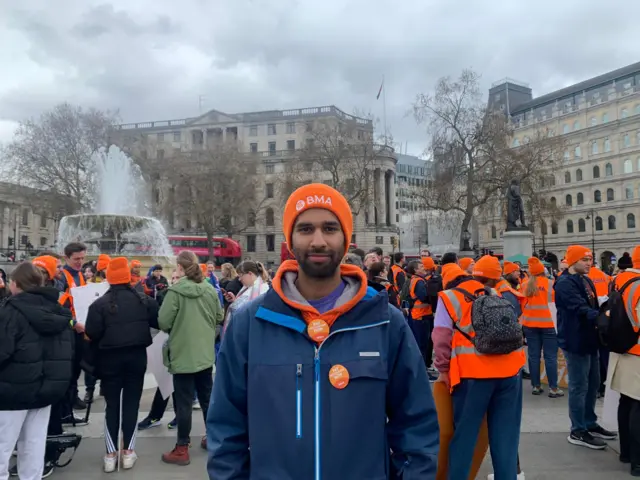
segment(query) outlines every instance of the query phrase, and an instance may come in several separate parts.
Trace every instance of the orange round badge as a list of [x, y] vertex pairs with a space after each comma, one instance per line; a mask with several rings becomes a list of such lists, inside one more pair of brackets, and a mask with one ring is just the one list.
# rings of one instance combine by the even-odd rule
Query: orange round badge
[[347, 369], [343, 366], [338, 364], [339, 365], [335, 365], [330, 369], [329, 376], [330, 383], [337, 389], [344, 389], [348, 385], [349, 381], [349, 373]]
[[329, 336], [330, 330], [328, 323], [321, 319], [315, 319], [308, 324], [307, 332], [310, 338], [316, 342], [321, 342]]

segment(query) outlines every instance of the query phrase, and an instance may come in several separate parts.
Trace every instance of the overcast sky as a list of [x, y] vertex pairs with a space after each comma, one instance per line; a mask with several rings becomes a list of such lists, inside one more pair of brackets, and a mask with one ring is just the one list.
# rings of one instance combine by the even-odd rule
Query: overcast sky
[[458, 74], [466, 66], [480, 71], [484, 86], [507, 76], [529, 83], [536, 96], [640, 60], [640, 0], [540, 0], [536, 2], [484, 0], [181, 0], [15, 0], [0, 1], [0, 141], [10, 140], [17, 121], [36, 115], [62, 101], [108, 109], [118, 109], [124, 122], [173, 119], [199, 115], [199, 95], [204, 95], [203, 108], [235, 112], [316, 106], [334, 104], [350, 114], [355, 108], [383, 117], [382, 99], [375, 101], [383, 74], [386, 79], [387, 124], [396, 141], [409, 142], [409, 153], [420, 154], [427, 144], [426, 135], [407, 114], [416, 93], [430, 91], [439, 77]]

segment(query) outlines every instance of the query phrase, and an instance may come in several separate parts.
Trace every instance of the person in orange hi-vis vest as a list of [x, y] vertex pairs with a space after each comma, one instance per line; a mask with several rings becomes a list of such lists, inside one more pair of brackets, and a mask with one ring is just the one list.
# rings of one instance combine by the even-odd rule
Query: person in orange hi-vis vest
[[[586, 276], [591, 279], [595, 287], [596, 294], [601, 305], [608, 297], [609, 288], [611, 281], [611, 277], [602, 271], [594, 261], [594, 263]], [[607, 375], [610, 353], [608, 349], [603, 346], [599, 346], [599, 354], [600, 384], [598, 394], [599, 397], [603, 397], [605, 392]]]
[[[465, 277], [463, 272], [460, 282], [449, 280], [440, 294], [436, 313], [433, 337], [437, 368], [440, 373], [439, 382], [445, 383], [451, 391], [454, 417], [454, 433], [449, 447], [448, 476], [449, 480], [468, 479], [472, 468], [474, 453], [483, 418], [487, 415], [489, 441], [492, 446], [492, 460], [496, 479], [516, 478], [518, 474], [518, 450], [522, 409], [522, 382], [520, 373], [525, 363], [523, 347], [506, 354], [479, 354], [472, 341], [475, 335], [471, 317], [472, 303], [467, 297], [485, 294], [485, 288], [490, 288], [493, 295], [499, 295], [494, 288], [501, 280], [502, 270], [499, 260], [495, 257], [487, 255], [477, 261], [472, 278]], [[447, 272], [447, 279], [453, 278], [453, 272]]]
[[406, 281], [406, 276], [404, 271], [405, 259], [405, 255], [401, 252], [396, 252], [393, 256], [394, 263], [391, 267], [391, 283], [396, 287], [398, 291], [401, 291], [405, 281]]
[[503, 278], [495, 287], [498, 292], [511, 303], [516, 311], [518, 317], [520, 317], [522, 313], [522, 309], [526, 301], [525, 297], [518, 290], [520, 278], [520, 267], [516, 264], [506, 260], [503, 265]]
[[544, 352], [545, 369], [549, 385], [549, 398], [556, 398], [564, 396], [564, 392], [558, 388], [558, 373], [557, 369], [558, 341], [552, 311], [555, 307], [555, 294], [553, 288], [553, 280], [547, 278], [544, 266], [538, 258], [532, 256], [528, 261], [530, 277], [521, 291], [527, 300], [523, 310], [521, 320], [528, 347], [528, 359], [533, 395], [541, 395], [544, 391], [541, 385], [540, 361], [542, 352]]
[[[620, 445], [620, 461], [631, 464], [631, 473], [636, 477], [640, 476], [640, 338], [637, 344], [630, 349], [626, 354], [619, 355], [615, 353], [611, 353], [608, 375], [611, 389], [620, 393], [620, 401], [618, 409], [618, 414]], [[636, 332], [640, 331], [640, 245], [635, 247], [632, 254], [632, 262], [633, 268], [628, 268], [617, 275], [614, 281], [614, 287], [619, 291], [627, 282], [631, 282], [623, 292], [622, 297], [627, 315]]]
[[410, 309], [411, 325], [413, 332], [426, 366], [430, 363], [429, 352], [428, 346], [431, 334], [431, 321], [433, 317], [433, 311], [427, 295], [426, 278], [426, 271], [423, 264], [420, 260], [414, 260], [408, 264], [407, 271], [411, 277], [409, 293], [410, 295]]
[[608, 296], [609, 286], [611, 281], [611, 277], [605, 273], [595, 264], [594, 264], [587, 275], [592, 281], [595, 287], [597, 296], [600, 297], [604, 297]]
[[467, 257], [459, 259], [458, 263], [461, 269], [466, 273], [470, 275], [472, 275], [473, 269], [475, 265], [475, 263], [474, 259], [469, 257]]
[[140, 293], [144, 293], [143, 278], [142, 280], [141, 273], [142, 263], [138, 260], [133, 259], [130, 263], [131, 281], [130, 283], [132, 288], [133, 288]]

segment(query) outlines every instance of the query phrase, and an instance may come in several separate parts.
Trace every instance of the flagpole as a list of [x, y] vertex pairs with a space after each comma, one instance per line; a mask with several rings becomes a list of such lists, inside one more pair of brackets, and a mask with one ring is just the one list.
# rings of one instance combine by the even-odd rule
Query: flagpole
[[386, 108], [386, 91], [385, 78], [383, 74], [382, 80], [382, 84], [383, 106], [383, 115], [384, 133], [385, 145], [386, 147], [388, 143], [387, 138], [387, 129]]

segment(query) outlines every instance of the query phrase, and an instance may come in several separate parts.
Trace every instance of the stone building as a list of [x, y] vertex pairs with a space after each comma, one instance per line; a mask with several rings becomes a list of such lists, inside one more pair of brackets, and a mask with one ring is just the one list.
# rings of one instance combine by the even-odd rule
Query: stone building
[[[535, 250], [544, 249], [552, 261], [562, 258], [570, 244], [581, 244], [592, 247], [596, 259], [605, 268], [640, 242], [640, 131], [640, 66], [639, 62], [535, 98], [529, 85], [508, 79], [494, 84], [489, 92], [489, 106], [504, 111], [514, 124], [512, 147], [517, 148], [534, 136], [534, 129], [545, 128], [549, 134], [565, 136], [567, 144], [561, 168], [551, 172], [549, 181], [544, 193], [548, 201], [563, 207], [561, 218], [550, 218], [534, 226]], [[497, 215], [479, 218], [479, 246], [500, 253], [502, 249], [501, 235], [505, 227], [505, 219]]]
[[[301, 155], [313, 146], [315, 130], [319, 124], [346, 125], [354, 142], [369, 143], [375, 154], [368, 170], [372, 200], [353, 213], [355, 225], [352, 242], [365, 249], [378, 245], [386, 251], [392, 251], [392, 237], [397, 236], [396, 217], [395, 169], [397, 158], [392, 147], [373, 144], [373, 124], [371, 120], [350, 115], [333, 106], [229, 114], [213, 110], [198, 117], [178, 120], [145, 122], [120, 125], [116, 143], [126, 145], [144, 137], [146, 158], [162, 158], [177, 150], [184, 152], [196, 151], [219, 145], [236, 145], [240, 152], [256, 161], [255, 175], [258, 179], [255, 194], [265, 197], [268, 203], [260, 214], [264, 218], [233, 237], [242, 244], [244, 257], [259, 260], [269, 265], [280, 264], [282, 242], [281, 214], [286, 198], [279, 193], [278, 186], [291, 163], [300, 159]], [[164, 218], [169, 233], [203, 233], [190, 218]], [[313, 180], [331, 184], [331, 173], [322, 171], [314, 173]]]

